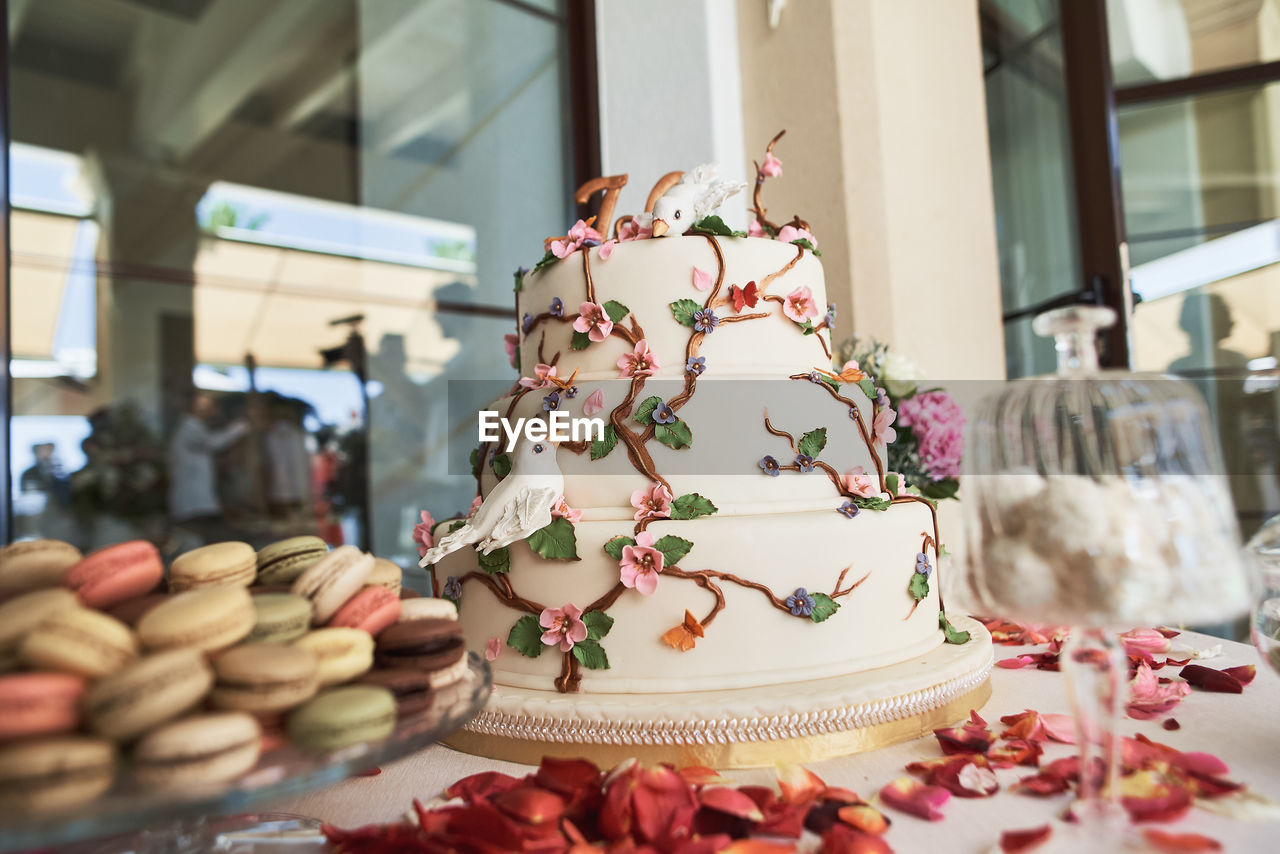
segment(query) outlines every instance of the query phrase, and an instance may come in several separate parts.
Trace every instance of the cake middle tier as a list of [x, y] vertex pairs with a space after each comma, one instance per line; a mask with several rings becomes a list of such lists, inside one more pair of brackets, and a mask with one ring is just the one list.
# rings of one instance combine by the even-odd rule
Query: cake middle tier
[[[519, 341], [521, 374], [531, 376], [537, 363], [555, 363], [561, 378], [578, 371], [579, 380], [618, 377], [618, 359], [633, 350], [634, 338], [643, 338], [660, 364], [657, 377], [680, 377], [685, 373], [691, 329], [674, 314], [672, 304], [683, 300], [687, 308], [710, 309], [718, 322], [697, 347], [707, 369], [722, 375], [772, 374], [797, 366], [830, 366], [828, 329], [820, 328], [827, 305], [822, 265], [813, 253], [798, 246], [760, 238], [728, 238], [688, 234], [681, 237], [633, 241], [611, 246], [612, 252], [602, 260], [600, 247], [581, 249], [524, 278], [516, 300], [521, 323]], [[627, 312], [619, 324], [628, 331], [588, 343], [579, 338], [580, 349], [573, 349], [573, 321], [584, 301]], [[806, 320], [818, 331], [810, 332], [784, 313], [784, 298], [801, 289], [816, 315]], [[756, 289], [740, 308], [732, 303], [732, 287]]]
[[[615, 380], [578, 382], [575, 396], [554, 387], [537, 388], [496, 402], [490, 410], [513, 426], [518, 419], [547, 418], [547, 405], [570, 418], [581, 418], [588, 408], [608, 425], [605, 441], [563, 443], [556, 450], [556, 463], [564, 478], [564, 500], [588, 519], [629, 519], [635, 510], [630, 502], [634, 492], [650, 488], [655, 479], [646, 475], [634, 452], [637, 448], [670, 487], [671, 498], [695, 492], [713, 503], [721, 515], [755, 514], [765, 510], [811, 510], [823, 508], [834, 516], [845, 501], [832, 478], [847, 486], [850, 472], [862, 473], [854, 491], [869, 497], [880, 494], [885, 445], [875, 441], [875, 407], [858, 385], [846, 384], [836, 388], [799, 370], [794, 377], [723, 379], [701, 376], [695, 394], [672, 412], [674, 433], [657, 435], [657, 425], [636, 420], [656, 400], [673, 401], [686, 386], [674, 380], [648, 380], [637, 390], [632, 406], [616, 418], [626, 435], [609, 418], [631, 391], [631, 381]], [[504, 438], [487, 445], [487, 463], [481, 470], [481, 493], [487, 497], [508, 465]], [[810, 461], [803, 472], [795, 461], [802, 451]], [[766, 458], [778, 464], [771, 476]], [[587, 406], [598, 393], [598, 409]]]

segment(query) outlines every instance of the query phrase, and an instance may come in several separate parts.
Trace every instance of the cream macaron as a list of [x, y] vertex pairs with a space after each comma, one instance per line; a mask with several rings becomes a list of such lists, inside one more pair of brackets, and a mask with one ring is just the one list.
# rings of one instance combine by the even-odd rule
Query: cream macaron
[[183, 787], [225, 782], [240, 776], [254, 767], [261, 752], [261, 729], [257, 721], [247, 713], [233, 711], [199, 714], [166, 724], [150, 732], [139, 741], [132, 752], [132, 768], [135, 778], [143, 784], [152, 787]]
[[304, 572], [292, 585], [291, 592], [312, 601], [313, 610], [313, 623], [318, 625], [326, 622], [354, 595], [363, 587], [373, 568], [374, 558], [353, 546], [342, 546], [318, 561]]
[[184, 592], [152, 608], [138, 621], [137, 632], [144, 646], [152, 651], [184, 647], [205, 651], [214, 651], [234, 645], [249, 635], [254, 627], [256, 615], [251, 596], [245, 587], [217, 586]]
[[84, 709], [96, 734], [112, 739], [129, 740], [194, 708], [208, 695], [215, 677], [202, 652], [192, 648], [179, 648], [150, 655], [120, 671], [97, 681], [89, 690], [84, 702]]
[[341, 627], [317, 629], [293, 642], [293, 646], [310, 651], [316, 657], [320, 686], [326, 687], [348, 681], [368, 671], [373, 666], [375, 642], [370, 634], [360, 629]]
[[32, 667], [71, 673], [92, 678], [101, 677], [121, 669], [137, 659], [140, 649], [136, 635], [127, 625], [103, 613], [83, 608], [68, 608], [54, 612], [43, 620], [25, 636], [19, 649], [20, 659]]
[[71, 568], [82, 559], [82, 553], [74, 546], [59, 540], [47, 539], [36, 539], [16, 542], [0, 548], [0, 600], [30, 590], [59, 586]]
[[222, 585], [247, 587], [253, 583], [257, 574], [257, 554], [250, 544], [240, 542], [220, 542], [201, 547], [181, 555], [174, 560], [170, 568], [169, 591], [174, 593]]

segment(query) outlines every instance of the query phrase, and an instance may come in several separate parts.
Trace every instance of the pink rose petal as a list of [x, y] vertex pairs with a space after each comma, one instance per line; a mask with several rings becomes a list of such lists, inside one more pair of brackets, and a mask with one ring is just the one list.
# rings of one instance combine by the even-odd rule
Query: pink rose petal
[[941, 807], [950, 799], [951, 794], [942, 787], [923, 784], [911, 777], [900, 777], [880, 789], [880, 797], [885, 804], [893, 808], [929, 821], [938, 821], [944, 817]]
[[593, 416], [604, 410], [604, 392], [601, 387], [587, 397], [584, 403], [583, 410], [584, 415], [589, 416]]
[[712, 286], [712, 277], [708, 272], [694, 266], [692, 278], [694, 288], [699, 291], [706, 291]]

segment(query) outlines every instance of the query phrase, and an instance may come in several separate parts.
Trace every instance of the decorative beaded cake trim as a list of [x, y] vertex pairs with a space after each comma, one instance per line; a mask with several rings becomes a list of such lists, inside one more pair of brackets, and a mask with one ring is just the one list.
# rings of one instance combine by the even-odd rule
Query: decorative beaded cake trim
[[994, 661], [994, 654], [978, 669], [933, 686], [886, 699], [801, 713], [750, 718], [728, 718], [676, 721], [587, 721], [483, 711], [464, 728], [475, 733], [512, 739], [561, 743], [666, 745], [731, 743], [773, 741], [859, 729], [911, 717], [937, 709], [981, 685], [989, 677]]

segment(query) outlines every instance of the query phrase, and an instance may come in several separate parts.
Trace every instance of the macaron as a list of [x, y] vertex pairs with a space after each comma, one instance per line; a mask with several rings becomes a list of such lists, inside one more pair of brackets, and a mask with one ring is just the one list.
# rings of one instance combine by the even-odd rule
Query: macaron
[[252, 598], [245, 588], [233, 586], [217, 586], [183, 592], [147, 612], [138, 623], [138, 635], [146, 649], [157, 650], [187, 647], [204, 651], [214, 651], [231, 646], [248, 636], [253, 629], [255, 616]]
[[140, 650], [137, 638], [127, 625], [103, 613], [83, 608], [63, 609], [48, 616], [25, 636], [19, 650], [20, 659], [29, 666], [38, 669], [59, 671], [95, 678], [115, 672], [137, 660]]
[[173, 598], [172, 594], [162, 593], [151, 593], [145, 595], [128, 599], [114, 605], [107, 609], [107, 613], [124, 623], [134, 628], [151, 609]]
[[135, 778], [144, 785], [154, 787], [182, 787], [230, 781], [249, 771], [257, 762], [261, 749], [261, 730], [256, 720], [249, 714], [231, 711], [196, 715], [166, 724], [150, 732], [139, 741], [132, 752], [132, 767]]
[[396, 703], [391, 691], [382, 687], [366, 685], [353, 685], [333, 689], [323, 692], [294, 711], [289, 717], [288, 729], [292, 742], [301, 749], [312, 752], [327, 752], [356, 743], [384, 739], [394, 731], [396, 719]]
[[59, 611], [79, 608], [80, 604], [75, 594], [68, 590], [60, 588], [48, 588], [22, 594], [0, 605], [0, 657], [17, 654], [17, 650], [25, 636], [47, 617]]
[[435, 697], [430, 673], [404, 668], [396, 669], [377, 669], [360, 676], [355, 683], [382, 687], [391, 691], [395, 698], [398, 717], [402, 719], [420, 713], [431, 706]]
[[373, 567], [365, 583], [365, 587], [377, 586], [387, 588], [398, 596], [402, 588], [403, 571], [399, 565], [385, 558], [375, 558]]
[[401, 600], [401, 611], [398, 622], [406, 622], [423, 619], [447, 619], [456, 621], [458, 617], [458, 610], [454, 603], [447, 599], [431, 597], [422, 597]]
[[372, 569], [375, 558], [352, 546], [341, 546], [318, 561], [297, 578], [292, 587], [292, 592], [310, 600], [313, 606], [313, 624], [325, 624], [342, 605], [362, 588]]
[[257, 554], [249, 544], [241, 542], [220, 542], [201, 547], [185, 553], [176, 558], [170, 568], [169, 591], [176, 592], [220, 586], [249, 587], [257, 576]]
[[465, 659], [466, 650], [461, 627], [457, 620], [427, 618], [398, 623], [384, 631], [377, 640], [377, 660], [380, 666], [391, 668], [401, 668], [405, 667], [426, 671], [442, 671], [457, 664], [459, 660]]
[[306, 648], [280, 644], [256, 644], [233, 648], [217, 656], [213, 663], [216, 681], [211, 698], [213, 705], [219, 708], [255, 713], [283, 712], [308, 700], [319, 690], [319, 667], [315, 654]]
[[255, 613], [254, 627], [246, 639], [245, 643], [284, 643], [300, 637], [310, 629], [312, 614], [312, 605], [307, 599], [290, 593], [271, 593], [252, 596], [252, 603]]
[[158, 549], [148, 541], [132, 540], [103, 548], [91, 553], [75, 564], [64, 577], [63, 585], [76, 592], [82, 602], [91, 607], [103, 610], [117, 603], [149, 593], [158, 587], [163, 578], [163, 563]]
[[0, 741], [68, 731], [76, 728], [79, 722], [79, 703], [86, 689], [86, 683], [82, 677], [64, 673], [40, 672], [16, 674], [0, 677]]
[[0, 600], [29, 590], [60, 586], [68, 571], [83, 557], [76, 547], [62, 541], [50, 539], [36, 539], [16, 542], [0, 548]]
[[374, 640], [368, 633], [358, 629], [342, 627], [317, 629], [292, 642], [294, 646], [310, 651], [317, 660], [320, 686], [326, 687], [348, 681], [369, 670], [373, 664]]
[[99, 735], [118, 740], [129, 740], [192, 709], [203, 700], [213, 685], [213, 673], [201, 652], [193, 648], [179, 648], [150, 655], [122, 670], [98, 681], [88, 690], [83, 707], [92, 728]]
[[297, 536], [270, 544], [257, 552], [257, 584], [264, 585], [284, 584], [290, 585], [307, 569], [330, 551], [323, 540], [315, 536]]
[[363, 630], [376, 637], [385, 629], [397, 622], [401, 609], [401, 603], [396, 593], [384, 587], [366, 587], [360, 591], [338, 610], [328, 624], [333, 627], [349, 627]]
[[116, 753], [114, 745], [102, 739], [79, 736], [52, 736], [18, 742], [0, 748], [0, 810], [15, 812], [46, 812], [74, 808], [97, 798], [110, 788], [116, 773]]

